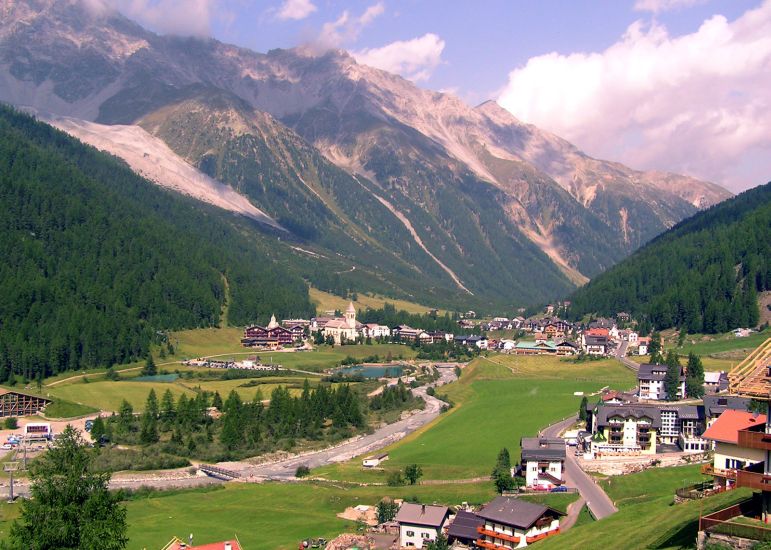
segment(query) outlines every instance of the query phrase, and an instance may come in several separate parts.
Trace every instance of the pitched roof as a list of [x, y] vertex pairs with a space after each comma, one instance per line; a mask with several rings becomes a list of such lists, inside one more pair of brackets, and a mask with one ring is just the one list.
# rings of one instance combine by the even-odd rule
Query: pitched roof
[[652, 405], [628, 404], [620, 404], [618, 405], [602, 405], [598, 407], [597, 416], [597, 422], [598, 426], [607, 426], [609, 418], [619, 416], [625, 419], [630, 418], [640, 419], [644, 417], [649, 418], [653, 427], [656, 428], [661, 428], [661, 420], [660, 407]]
[[703, 398], [704, 405], [707, 415], [711, 417], [715, 417], [719, 416], [726, 410], [730, 409], [742, 411], [747, 411], [751, 401], [749, 398], [726, 395], [710, 395]]
[[566, 459], [565, 441], [560, 438], [543, 438], [534, 437], [530, 438], [521, 438], [521, 453], [523, 461], [532, 460], [555, 460]]
[[493, 521], [497, 523], [528, 529], [539, 519], [545, 514], [550, 511], [559, 516], [564, 516], [565, 514], [542, 505], [522, 500], [517, 498], [505, 497], [500, 496], [496, 498], [488, 504], [483, 507], [477, 514], [479, 517]]
[[476, 539], [478, 535], [477, 531], [477, 527], [483, 524], [484, 520], [472, 512], [460, 510], [453, 521], [450, 525], [447, 533], [448, 537], [464, 539]]
[[417, 504], [405, 502], [401, 506], [395, 518], [396, 522], [439, 528], [449, 514], [449, 509], [445, 506], [438, 506]]
[[703, 433], [702, 438], [727, 443], [738, 444], [738, 431], [744, 429], [764, 424], [766, 421], [766, 415], [735, 410], [728, 409], [722, 413], [708, 429]]

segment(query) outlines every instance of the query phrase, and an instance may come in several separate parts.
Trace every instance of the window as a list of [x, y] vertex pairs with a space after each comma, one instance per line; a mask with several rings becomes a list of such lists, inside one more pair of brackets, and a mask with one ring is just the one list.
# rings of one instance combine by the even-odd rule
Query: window
[[415, 536], [415, 532], [413, 531], [406, 531], [406, 536], [410, 537], [414, 537]]
[[430, 533], [426, 532], [422, 532], [421, 535], [422, 538], [425, 539], [429, 539], [430, 537]]

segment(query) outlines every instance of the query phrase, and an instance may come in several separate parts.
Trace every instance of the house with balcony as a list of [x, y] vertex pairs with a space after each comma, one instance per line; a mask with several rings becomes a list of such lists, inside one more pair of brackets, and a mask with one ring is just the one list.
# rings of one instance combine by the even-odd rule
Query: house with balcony
[[395, 519], [399, 526], [399, 547], [422, 548], [432, 541], [436, 540], [438, 534], [442, 532], [450, 516], [449, 508], [445, 506], [436, 506], [404, 502], [400, 507]]
[[560, 438], [534, 437], [530, 438], [522, 438], [520, 442], [521, 450], [521, 456], [520, 473], [524, 475], [527, 487], [551, 488], [564, 484], [564, 469], [566, 454], [565, 441]]
[[623, 404], [619, 405], [598, 406], [592, 416], [593, 425], [591, 451], [596, 457], [605, 454], [655, 454], [657, 449], [657, 433], [661, 428], [661, 417], [660, 410], [656, 405]]
[[714, 442], [715, 451], [713, 463], [702, 471], [715, 477], [715, 485], [728, 488], [733, 487], [735, 483], [738, 470], [765, 461], [764, 450], [739, 446], [739, 436], [741, 431], [765, 426], [766, 415], [736, 410], [725, 410], [707, 429], [703, 435], [704, 439]]
[[[640, 399], [657, 400], [665, 400], [667, 396], [665, 388], [665, 381], [668, 365], [650, 364], [641, 364], [639, 368], [637, 376], [638, 382], [638, 394]], [[677, 398], [685, 398], [685, 376], [681, 367], [679, 383], [677, 393]]]
[[560, 533], [559, 519], [565, 514], [549, 507], [515, 498], [500, 496], [481, 508], [476, 514], [484, 522], [477, 528], [478, 536], [475, 542], [477, 547], [492, 550], [499, 550], [503, 548], [522, 548], [537, 541]]
[[712, 543], [712, 536], [719, 537], [724, 546], [728, 537], [730, 547], [750, 547], [752, 540], [767, 541], [769, 529], [747, 524], [746, 517], [757, 518], [766, 524], [771, 523], [771, 338], [769, 338], [729, 372], [729, 392], [738, 396], [765, 402], [766, 414], [725, 410], [706, 432], [716, 442], [715, 461], [711, 468], [717, 482], [758, 491], [752, 497], [725, 509], [700, 517], [698, 539], [700, 549]]

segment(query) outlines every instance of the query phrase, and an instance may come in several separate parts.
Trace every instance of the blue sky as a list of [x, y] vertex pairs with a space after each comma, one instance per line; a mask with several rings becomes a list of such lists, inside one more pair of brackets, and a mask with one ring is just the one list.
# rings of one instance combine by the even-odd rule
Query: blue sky
[[771, 168], [771, 0], [543, 0], [539, 1], [341, 0], [85, 0], [111, 2], [127, 15], [162, 33], [206, 35], [261, 52], [309, 44], [320, 50], [331, 47], [349, 50], [359, 61], [400, 74], [422, 87], [450, 92], [472, 105], [493, 98], [519, 118], [562, 136], [593, 156], [620, 161], [636, 168], [674, 171], [713, 181], [735, 191], [770, 181]]

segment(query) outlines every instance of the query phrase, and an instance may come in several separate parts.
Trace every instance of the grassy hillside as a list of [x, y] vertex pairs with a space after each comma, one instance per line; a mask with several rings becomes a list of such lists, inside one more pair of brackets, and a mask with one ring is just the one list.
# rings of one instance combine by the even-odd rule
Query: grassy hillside
[[224, 279], [230, 290], [229, 318], [236, 324], [275, 313], [286, 316], [307, 315], [313, 311], [304, 282], [275, 263], [269, 250], [259, 248], [260, 236], [254, 225], [161, 189], [131, 172], [125, 165], [25, 115], [0, 106], [0, 211], [0, 253], [5, 260], [0, 264], [0, 383], [14, 374], [27, 378], [44, 377], [62, 371], [128, 362], [147, 353], [156, 331], [217, 325], [226, 296]]
[[771, 183], [750, 190], [683, 221], [572, 295], [571, 315], [577, 318], [589, 313], [608, 315], [624, 310], [639, 319], [646, 319], [657, 328], [681, 327], [691, 333], [721, 333], [738, 326], [754, 326], [759, 323], [758, 293], [771, 289]]
[[[575, 364], [548, 357], [495, 356], [476, 360], [464, 370], [459, 381], [439, 390], [441, 394], [446, 393], [455, 404], [454, 408], [434, 422], [388, 448], [391, 458], [383, 465], [386, 471], [400, 468], [412, 463], [421, 464], [425, 479], [464, 479], [488, 476], [502, 447], [508, 447], [514, 462], [518, 461], [520, 437], [534, 436], [544, 426], [577, 412], [581, 397], [573, 394], [578, 391], [593, 392], [606, 385], [621, 389], [634, 385], [634, 375], [614, 360]], [[314, 470], [312, 474], [327, 478], [360, 481], [385, 481], [387, 472], [362, 471], [360, 458], [344, 463]]]

